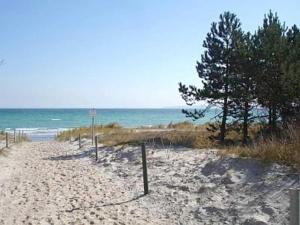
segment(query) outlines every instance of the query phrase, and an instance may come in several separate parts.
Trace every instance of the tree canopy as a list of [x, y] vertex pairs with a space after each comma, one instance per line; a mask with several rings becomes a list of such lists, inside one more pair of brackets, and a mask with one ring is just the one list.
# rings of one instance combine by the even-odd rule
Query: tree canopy
[[[296, 24], [290, 28], [286, 27], [284, 23], [281, 23], [277, 14], [270, 11], [264, 18], [262, 26], [258, 27], [257, 31], [252, 34], [242, 30], [240, 21], [235, 14], [228, 12], [221, 14], [218, 22], [213, 22], [210, 29], [203, 43], [204, 51], [201, 56], [201, 60], [196, 62], [196, 68], [198, 75], [202, 82], [202, 87], [198, 87], [194, 85], [186, 85], [179, 82], [179, 91], [187, 105], [193, 105], [199, 101], [204, 100], [209, 104], [205, 109], [183, 110], [187, 117], [190, 117], [196, 120], [204, 116], [211, 107], [215, 106], [220, 108], [221, 112], [215, 116], [218, 120], [211, 126], [212, 130], [219, 130], [217, 137], [224, 144], [227, 131], [232, 124], [240, 126], [243, 132], [243, 142], [245, 145], [248, 141], [248, 131], [249, 125], [259, 117], [267, 120], [267, 125], [266, 129], [271, 133], [277, 132], [278, 128], [284, 126], [292, 122], [299, 122], [300, 108], [300, 32]], [[254, 115], [253, 110], [256, 106], [262, 109], [267, 113], [258, 115]]]

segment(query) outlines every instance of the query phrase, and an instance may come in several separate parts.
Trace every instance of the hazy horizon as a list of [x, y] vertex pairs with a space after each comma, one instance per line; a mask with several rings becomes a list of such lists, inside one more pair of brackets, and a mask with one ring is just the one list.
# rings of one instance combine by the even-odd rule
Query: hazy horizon
[[200, 81], [197, 76], [195, 65], [203, 52], [202, 43], [213, 21], [217, 21], [220, 14], [228, 10], [236, 14], [241, 21], [243, 30], [252, 32], [262, 25], [264, 15], [271, 9], [290, 27], [296, 21], [300, 21], [300, 15], [298, 11], [298, 1], [224, 1], [212, 2], [191, 0], [187, 1], [78, 1], [5, 1], [0, 2], [1, 11], [0, 16], [0, 23], [2, 30], [0, 50], [0, 59], [5, 60], [0, 67], [0, 88], [2, 95], [0, 102], [1, 108], [151, 108], [185, 107], [178, 91], [178, 82], [200, 85]]
[[91, 108], [98, 109], [180, 109], [187, 108], [191, 109], [196, 108], [200, 108], [204, 107], [204, 105], [192, 106], [183, 105], [181, 106], [170, 106], [152, 107], [0, 107], [0, 109], [93, 109]]

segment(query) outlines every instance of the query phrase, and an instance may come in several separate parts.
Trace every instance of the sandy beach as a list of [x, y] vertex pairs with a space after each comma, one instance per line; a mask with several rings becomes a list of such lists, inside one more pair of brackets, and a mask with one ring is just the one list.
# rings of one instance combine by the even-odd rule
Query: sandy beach
[[149, 183], [150, 193], [143, 197], [142, 167], [140, 147], [129, 147], [99, 148], [99, 161], [95, 163], [94, 150], [88, 142], [80, 151], [76, 142], [72, 143], [50, 141], [52, 142], [26, 142], [12, 146], [0, 155], [0, 224], [157, 224], [272, 224], [288, 224], [288, 214], [289, 200], [288, 189], [299, 187], [299, 178], [297, 172], [289, 168], [273, 164], [263, 164], [254, 160], [218, 156], [217, 150], [196, 150], [184, 148], [164, 148], [147, 146]]

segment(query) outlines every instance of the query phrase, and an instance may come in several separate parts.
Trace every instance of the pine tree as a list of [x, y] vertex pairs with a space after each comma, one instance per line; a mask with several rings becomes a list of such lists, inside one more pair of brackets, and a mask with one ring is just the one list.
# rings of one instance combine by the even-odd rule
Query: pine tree
[[198, 119], [203, 116], [210, 107], [215, 106], [222, 108], [222, 112], [219, 116], [221, 120], [219, 128], [220, 132], [219, 135], [219, 139], [223, 144], [225, 140], [227, 120], [229, 116], [229, 111], [232, 103], [231, 96], [231, 92], [232, 92], [230, 84], [235, 68], [234, 68], [236, 45], [235, 43], [241, 32], [241, 25], [239, 20], [236, 15], [229, 12], [226, 12], [220, 15], [220, 21], [217, 23], [212, 23], [211, 29], [206, 38], [203, 44], [205, 51], [201, 58], [201, 62], [198, 62], [196, 67], [199, 77], [202, 81], [203, 87], [199, 88], [193, 85], [187, 86], [179, 82], [179, 92], [188, 105], [192, 105], [201, 100], [205, 100], [210, 104], [205, 110], [197, 110], [191, 111], [183, 110], [187, 117], [191, 117], [194, 119]]
[[286, 31], [285, 25], [280, 23], [278, 16], [270, 11], [268, 15], [264, 19], [263, 26], [259, 28], [256, 34], [256, 40], [255, 40], [258, 59], [259, 72], [257, 75], [257, 88], [258, 102], [264, 107], [268, 108], [268, 114], [269, 128], [272, 133], [277, 130], [277, 122], [280, 117], [280, 113], [285, 101], [287, 100], [284, 89], [283, 65], [285, 61], [287, 54], [286, 39], [285, 35]]
[[237, 124], [242, 126], [242, 131], [243, 137], [242, 141], [244, 145], [248, 143], [248, 131], [249, 125], [254, 119], [253, 113], [253, 109], [256, 104], [256, 89], [255, 76], [257, 72], [257, 60], [254, 53], [255, 48], [253, 39], [250, 33], [245, 34], [241, 34], [240, 37], [236, 43], [237, 45], [236, 47], [237, 51], [235, 52], [236, 56], [234, 57], [236, 60], [235, 72], [233, 78], [231, 79], [232, 93], [232, 98], [234, 105], [231, 110], [232, 110], [231, 114]]
[[295, 25], [288, 30], [286, 37], [287, 37], [288, 55], [284, 64], [283, 70], [284, 72], [284, 87], [286, 99], [285, 103], [282, 108], [281, 113], [282, 120], [285, 124], [292, 123], [296, 120], [300, 121], [300, 32], [299, 28]]

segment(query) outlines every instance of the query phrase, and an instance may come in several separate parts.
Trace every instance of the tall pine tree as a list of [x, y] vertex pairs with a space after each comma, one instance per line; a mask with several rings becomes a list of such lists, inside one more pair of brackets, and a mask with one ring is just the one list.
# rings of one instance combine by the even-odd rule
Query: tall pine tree
[[285, 124], [296, 122], [300, 123], [300, 32], [299, 28], [295, 25], [289, 29], [286, 36], [287, 38], [288, 55], [286, 58], [283, 69], [284, 73], [284, 85], [285, 95], [286, 99], [283, 106], [281, 110], [281, 115], [282, 119]]
[[199, 77], [202, 81], [203, 87], [199, 88], [193, 85], [187, 86], [179, 82], [179, 92], [188, 105], [192, 105], [198, 101], [205, 100], [210, 104], [205, 110], [183, 111], [187, 116], [197, 119], [203, 116], [209, 107], [213, 106], [217, 106], [222, 109], [222, 113], [220, 114], [219, 139], [223, 144], [225, 140], [226, 128], [229, 115], [229, 110], [232, 104], [231, 95], [232, 92], [230, 83], [235, 70], [235, 60], [236, 42], [242, 31], [240, 22], [236, 15], [229, 12], [225, 12], [220, 15], [220, 21], [217, 23], [212, 23], [211, 29], [206, 38], [203, 44], [205, 51], [201, 58], [201, 62], [198, 62], [196, 67]]
[[231, 80], [232, 92], [232, 96], [233, 106], [231, 110], [231, 114], [237, 124], [242, 127], [242, 132], [243, 136], [242, 140], [243, 144], [247, 144], [249, 139], [248, 135], [248, 131], [249, 125], [254, 119], [253, 113], [253, 109], [256, 104], [256, 89], [255, 76], [257, 72], [257, 60], [254, 53], [255, 48], [253, 39], [251, 33], [241, 34], [236, 44], [236, 56], [234, 57], [236, 61], [235, 69], [233, 78]]
[[271, 133], [277, 131], [277, 124], [280, 117], [280, 113], [285, 102], [287, 100], [284, 89], [284, 78], [282, 69], [287, 55], [286, 39], [285, 35], [286, 31], [285, 25], [281, 23], [277, 15], [270, 11], [268, 15], [264, 17], [263, 26], [259, 28], [255, 36], [256, 38], [256, 54], [258, 55], [259, 71], [257, 75], [257, 88], [258, 102], [264, 107], [268, 109], [268, 122]]

